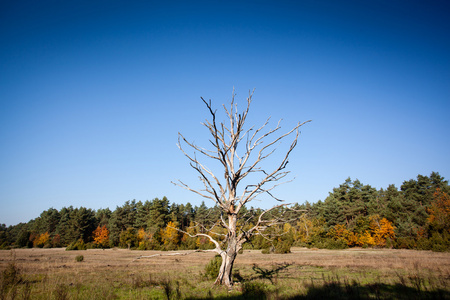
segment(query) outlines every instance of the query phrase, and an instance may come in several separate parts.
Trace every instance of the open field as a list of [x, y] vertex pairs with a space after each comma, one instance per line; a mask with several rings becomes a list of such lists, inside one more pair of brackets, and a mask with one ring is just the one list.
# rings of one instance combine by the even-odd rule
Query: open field
[[[151, 251], [131, 251], [123, 249], [68, 251], [61, 249], [35, 249], [0, 250], [0, 269], [2, 273], [1, 295], [0, 299], [123, 299], [211, 299], [323, 299], [327, 298], [344, 299], [450, 299], [450, 253], [438, 253], [426, 251], [370, 249], [326, 250], [313, 250], [301, 248], [293, 248], [290, 254], [263, 254], [256, 250], [247, 250], [237, 257], [234, 270], [236, 283], [234, 291], [212, 286], [214, 280], [204, 277], [206, 264], [214, 257], [214, 253], [206, 253], [186, 251], [169, 252]], [[160, 253], [165, 256], [136, 259], [141, 256], [149, 256]], [[175, 253], [190, 253], [187, 255], [166, 255]], [[83, 255], [83, 261], [76, 261], [76, 257]]]

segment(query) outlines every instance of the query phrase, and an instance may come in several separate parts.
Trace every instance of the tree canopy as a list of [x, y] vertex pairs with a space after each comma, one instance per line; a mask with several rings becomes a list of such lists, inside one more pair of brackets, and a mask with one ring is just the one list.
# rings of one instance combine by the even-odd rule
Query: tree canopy
[[[393, 185], [378, 190], [357, 180], [348, 179], [332, 190], [326, 199], [313, 203], [307, 202], [296, 207], [307, 212], [300, 218], [290, 223], [291, 238], [290, 245], [294, 245], [321, 248], [342, 248], [355, 246], [386, 247], [443, 251], [450, 251], [450, 187], [447, 180], [434, 171], [430, 176], [418, 175], [416, 179], [405, 180], [399, 189]], [[11, 226], [0, 224], [0, 245], [3, 250], [13, 247], [64, 247], [81, 240], [89, 247], [120, 247], [120, 235], [129, 229], [137, 237], [132, 241], [131, 249], [206, 249], [214, 247], [208, 239], [192, 238], [184, 234], [167, 231], [167, 225], [171, 222], [175, 227], [192, 234], [204, 230], [194, 223], [213, 224], [217, 219], [218, 210], [215, 206], [209, 207], [203, 202], [199, 205], [171, 203], [166, 197], [143, 201], [130, 200], [112, 211], [108, 208], [95, 210], [84, 208], [64, 207], [60, 209], [50, 208], [31, 221]], [[286, 234], [281, 239], [270, 242], [260, 237], [254, 237], [246, 247], [256, 249], [280, 248]], [[245, 207], [244, 214], [259, 208]], [[281, 211], [272, 211], [275, 215]]]

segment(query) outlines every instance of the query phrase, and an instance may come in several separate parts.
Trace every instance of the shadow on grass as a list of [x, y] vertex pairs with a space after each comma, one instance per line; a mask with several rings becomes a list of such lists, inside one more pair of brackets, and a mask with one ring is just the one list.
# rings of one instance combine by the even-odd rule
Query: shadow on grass
[[407, 300], [420, 299], [450, 299], [450, 291], [438, 289], [432, 291], [420, 290], [400, 284], [401, 283], [392, 285], [379, 283], [366, 285], [361, 285], [355, 282], [350, 284], [335, 282], [328, 282], [322, 285], [317, 285], [312, 284], [307, 287], [307, 292], [300, 295], [295, 295], [287, 297], [280, 296], [277, 291], [268, 291], [264, 285], [256, 282], [252, 282], [242, 285], [242, 294], [238, 295], [232, 295], [224, 297], [198, 297], [184, 298], [191, 300], [222, 299], [229, 299], [233, 300], [244, 299], [254, 300], [267, 299], [294, 300], [307, 299], [336, 299], [340, 300], [351, 299], [403, 299]]
[[258, 266], [259, 265], [254, 264], [252, 269], [255, 271], [256, 275], [255, 279], [265, 279], [269, 280], [273, 285], [274, 281], [274, 277], [277, 278], [279, 273], [287, 268], [293, 264], [287, 263], [283, 263], [281, 264], [277, 264], [270, 269], [263, 268]]

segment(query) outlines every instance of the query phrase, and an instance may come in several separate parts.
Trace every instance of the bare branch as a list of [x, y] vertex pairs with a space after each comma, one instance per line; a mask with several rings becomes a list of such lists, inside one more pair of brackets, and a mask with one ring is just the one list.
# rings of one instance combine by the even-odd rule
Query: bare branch
[[[245, 107], [239, 112], [235, 98], [235, 94], [233, 90], [230, 106], [223, 105], [226, 122], [217, 122], [217, 111], [213, 109], [211, 100], [201, 99], [206, 106], [210, 117], [201, 124], [207, 128], [210, 135], [209, 148], [200, 147], [189, 141], [179, 132], [178, 139], [178, 147], [188, 159], [192, 168], [197, 172], [204, 189], [195, 189], [180, 181], [175, 184], [208, 199], [213, 200], [221, 210], [220, 219], [213, 224], [211, 228], [201, 227], [205, 233], [192, 234], [176, 229], [192, 237], [201, 236], [208, 237], [216, 246], [215, 251], [225, 257], [220, 247], [220, 243], [211, 235], [225, 236], [223, 243], [228, 243], [226, 257], [234, 257], [244, 242], [248, 240], [252, 235], [259, 234], [265, 238], [269, 238], [263, 231], [270, 227], [289, 222], [285, 215], [286, 210], [282, 211], [280, 215], [267, 219], [268, 213], [287, 204], [278, 205], [261, 213], [255, 225], [248, 230], [244, 230], [243, 226], [237, 224], [238, 214], [245, 205], [263, 193], [278, 201], [285, 201], [273, 195], [273, 190], [280, 185], [292, 181], [285, 177], [291, 173], [285, 169], [289, 162], [289, 157], [296, 146], [300, 133], [299, 128], [310, 121], [299, 123], [291, 129], [283, 133], [281, 131], [281, 119], [273, 129], [266, 129], [270, 121], [270, 117], [259, 127], [244, 128], [250, 108], [254, 91], [249, 91]], [[292, 139], [286, 151], [277, 162], [274, 167], [268, 170], [262, 167], [265, 161], [274, 154], [284, 139]], [[224, 260], [216, 282], [225, 282], [228, 286], [232, 284], [230, 272], [225, 270], [224, 264], [230, 263]], [[213, 172], [215, 168], [209, 168], [197, 158], [197, 154], [222, 168], [221, 174]], [[256, 214], [252, 211], [239, 217], [246, 223], [255, 218]], [[261, 176], [256, 182], [239, 185], [243, 180], [254, 175]], [[212, 229], [220, 225], [228, 231], [226, 235], [216, 232]], [[182, 147], [187, 145], [188, 152]], [[224, 278], [225, 271], [229, 273]]]
[[207, 237], [211, 242], [215, 244], [216, 248], [214, 249], [219, 250], [218, 254], [219, 253], [221, 252], [221, 248], [219, 242], [217, 241], [209, 235], [207, 234], [201, 233], [191, 234], [185, 231], [178, 228], [173, 227], [169, 227], [183, 233], [187, 235], [192, 238], [200, 236]]

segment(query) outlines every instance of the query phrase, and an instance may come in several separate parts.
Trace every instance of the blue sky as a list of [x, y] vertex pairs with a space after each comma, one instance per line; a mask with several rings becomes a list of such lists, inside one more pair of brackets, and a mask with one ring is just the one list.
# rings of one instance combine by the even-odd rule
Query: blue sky
[[[248, 125], [259, 125], [270, 115], [273, 127], [281, 117], [285, 131], [300, 121], [314, 120], [302, 128], [302, 134], [289, 164], [294, 182], [279, 187], [276, 194], [290, 202], [316, 201], [325, 199], [329, 192], [349, 177], [378, 188], [385, 188], [390, 184], [401, 185], [403, 181], [436, 171], [450, 179], [449, 139], [450, 77], [450, 5], [445, 1], [163, 1], [128, 2], [124, 1], [2, 1], [0, 6], [0, 223], [11, 225], [28, 221], [50, 207], [59, 209], [65, 206], [114, 209], [128, 200], [144, 200], [167, 196], [171, 202], [200, 204], [203, 199], [170, 183], [179, 179], [199, 188], [195, 173], [176, 146], [178, 130], [190, 139], [200, 141], [208, 134], [200, 124], [208, 115], [200, 97], [211, 99], [217, 108], [229, 101], [234, 86], [238, 103], [242, 103], [251, 89], [256, 88]], [[253, 206], [268, 207], [275, 203], [264, 199]]]

